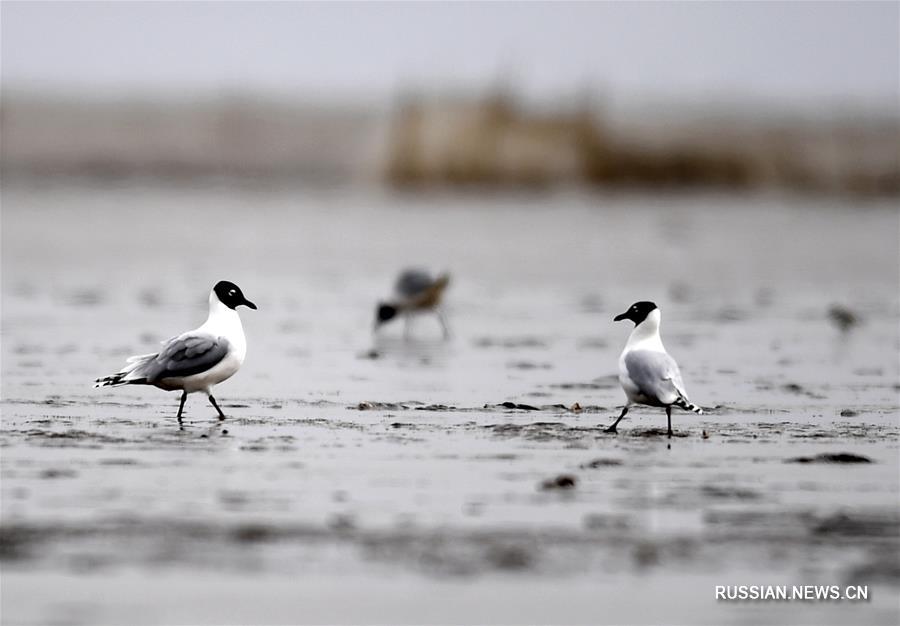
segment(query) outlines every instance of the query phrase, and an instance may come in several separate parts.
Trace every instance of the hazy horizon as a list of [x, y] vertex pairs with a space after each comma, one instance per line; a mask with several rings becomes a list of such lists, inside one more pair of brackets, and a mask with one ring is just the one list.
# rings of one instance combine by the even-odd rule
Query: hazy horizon
[[511, 86], [525, 98], [541, 101], [574, 96], [588, 88], [616, 99], [654, 98], [703, 105], [720, 100], [746, 100], [784, 107], [854, 106], [887, 107], [896, 105], [900, 88], [900, 7], [895, 3], [577, 3], [555, 4], [343, 3], [2, 3], [2, 82], [5, 90], [35, 90], [87, 96], [197, 96], [235, 92], [295, 99], [382, 103], [404, 89], [479, 91], [498, 84]]

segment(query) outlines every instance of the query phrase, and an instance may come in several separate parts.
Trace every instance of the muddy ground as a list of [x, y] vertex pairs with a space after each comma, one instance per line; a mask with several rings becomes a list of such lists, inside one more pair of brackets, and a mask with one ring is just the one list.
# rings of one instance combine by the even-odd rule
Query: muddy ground
[[[350, 623], [709, 623], [895, 624], [900, 618], [900, 463], [898, 459], [898, 215], [894, 206], [778, 197], [540, 195], [515, 197], [385, 195], [381, 192], [176, 186], [17, 183], [3, 187], [1, 588], [3, 624]], [[149, 352], [163, 339], [203, 322], [207, 290], [220, 278], [236, 281], [260, 310], [242, 312], [250, 349], [244, 368], [216, 392], [229, 419], [220, 424], [202, 396], [190, 397], [183, 429], [174, 421], [178, 395], [147, 388], [91, 389], [92, 379], [116, 370], [128, 354]], [[703, 415], [674, 413], [675, 437], [668, 441], [661, 409], [634, 409], [614, 436], [604, 432], [624, 401], [614, 373], [629, 328], [611, 318], [638, 299], [654, 299], [663, 310], [663, 341], [680, 363], [692, 400], [709, 410]], [[416, 319], [408, 342], [399, 323], [372, 336], [375, 302], [390, 292], [395, 271], [410, 263], [453, 273], [446, 306], [454, 336], [446, 343], [434, 318]], [[869, 602], [716, 602], [715, 585], [869, 585]]]

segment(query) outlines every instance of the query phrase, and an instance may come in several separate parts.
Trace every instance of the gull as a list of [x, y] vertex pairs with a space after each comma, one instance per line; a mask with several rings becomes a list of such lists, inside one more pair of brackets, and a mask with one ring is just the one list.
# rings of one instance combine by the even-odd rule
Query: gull
[[677, 362], [665, 351], [659, 333], [660, 311], [654, 302], [642, 301], [633, 304], [626, 312], [616, 316], [613, 321], [630, 320], [636, 324], [619, 359], [619, 380], [628, 400], [618, 418], [606, 431], [615, 433], [618, 424], [626, 414], [633, 403], [665, 408], [668, 422], [668, 437], [672, 438], [671, 415], [672, 406], [702, 414], [702, 409], [689, 401]]
[[117, 373], [96, 380], [94, 387], [119, 386], [133, 384], [155, 386], [166, 391], [181, 390], [182, 394], [177, 415], [178, 422], [182, 423], [182, 413], [188, 393], [204, 392], [217, 412], [220, 420], [224, 420], [225, 416], [212, 394], [212, 388], [235, 374], [243, 363], [246, 353], [246, 342], [237, 307], [243, 305], [255, 310], [257, 306], [245, 298], [240, 288], [231, 281], [219, 281], [209, 293], [209, 314], [205, 323], [196, 329], [183, 333], [164, 342], [160, 352], [133, 356], [127, 359], [124, 368]]
[[450, 275], [446, 273], [434, 278], [428, 272], [417, 269], [408, 269], [401, 272], [396, 281], [393, 298], [387, 302], [380, 302], [377, 307], [376, 312], [375, 330], [401, 313], [404, 315], [404, 336], [408, 338], [409, 332], [409, 320], [412, 312], [433, 311], [437, 316], [442, 328], [444, 338], [449, 338], [449, 330], [440, 304], [444, 292], [449, 283]]

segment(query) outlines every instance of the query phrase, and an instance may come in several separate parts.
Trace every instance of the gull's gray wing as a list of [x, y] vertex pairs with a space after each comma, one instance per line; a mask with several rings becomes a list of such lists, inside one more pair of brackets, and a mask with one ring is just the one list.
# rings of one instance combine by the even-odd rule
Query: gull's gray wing
[[687, 401], [687, 397], [677, 363], [667, 353], [647, 350], [637, 350], [626, 354], [624, 361], [628, 376], [642, 394], [651, 400], [656, 401], [663, 405], [670, 405], [680, 398]]
[[209, 334], [191, 333], [185, 333], [166, 342], [163, 348], [152, 360], [148, 360], [141, 365], [139, 374], [147, 379], [148, 383], [152, 384], [166, 378], [177, 377], [184, 377], [200, 373], [212, 368], [225, 357], [229, 349], [229, 342], [223, 337], [215, 337]]
[[432, 287], [435, 281], [427, 271], [416, 269], [409, 269], [402, 272], [399, 276], [395, 285], [395, 292], [397, 296], [408, 299], [422, 294]]

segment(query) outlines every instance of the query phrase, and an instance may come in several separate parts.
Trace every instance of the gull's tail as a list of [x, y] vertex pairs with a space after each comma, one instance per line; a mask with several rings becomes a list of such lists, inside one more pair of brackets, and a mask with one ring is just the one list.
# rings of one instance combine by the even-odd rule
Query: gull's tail
[[685, 410], [692, 411], [698, 414], [703, 414], [702, 408], [692, 403], [685, 398], [679, 397], [673, 404]]
[[110, 386], [120, 386], [130, 384], [144, 384], [148, 381], [142, 372], [142, 367], [152, 361], [157, 356], [157, 352], [152, 354], [138, 355], [130, 357], [126, 361], [126, 365], [120, 372], [107, 376], [99, 378], [94, 381], [94, 388]]
[[446, 288], [450, 281], [450, 274], [445, 272], [436, 278], [434, 282], [434, 285], [441, 290]]

